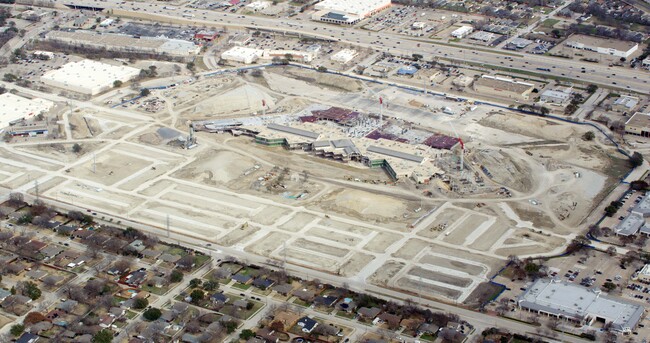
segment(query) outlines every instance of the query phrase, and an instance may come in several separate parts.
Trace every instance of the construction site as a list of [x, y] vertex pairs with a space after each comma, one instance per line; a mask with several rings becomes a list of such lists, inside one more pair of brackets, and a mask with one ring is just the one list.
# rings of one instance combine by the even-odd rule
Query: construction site
[[[587, 128], [489, 106], [475, 104], [376, 83], [287, 66], [270, 67], [253, 72], [197, 75], [168, 87], [151, 88], [151, 95], [129, 102], [119, 101], [128, 95], [112, 90], [93, 100], [75, 103], [74, 109], [60, 113], [61, 139], [50, 141], [17, 140], [0, 147], [0, 186], [85, 208], [103, 215], [135, 221], [275, 261], [344, 276], [356, 283], [369, 283], [425, 297], [464, 302], [513, 254], [523, 257], [558, 254], [584, 226], [585, 219], [626, 169], [626, 162], [600, 137], [588, 142], [581, 139]], [[65, 99], [29, 91], [59, 104]], [[75, 143], [82, 147], [77, 153], [70, 148]]]

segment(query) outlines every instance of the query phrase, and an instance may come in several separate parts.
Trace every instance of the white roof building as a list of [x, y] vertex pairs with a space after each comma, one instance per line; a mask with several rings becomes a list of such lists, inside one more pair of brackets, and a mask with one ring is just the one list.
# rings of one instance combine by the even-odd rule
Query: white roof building
[[640, 99], [636, 97], [624, 95], [623, 95], [619, 97], [612, 103], [612, 107], [617, 110], [622, 111], [632, 111], [638, 104]]
[[220, 54], [221, 58], [225, 60], [233, 61], [246, 64], [250, 64], [256, 61], [263, 55], [264, 51], [260, 49], [249, 48], [247, 47], [236, 46]]
[[48, 71], [41, 77], [41, 81], [47, 85], [60, 88], [84, 94], [94, 95], [113, 87], [114, 81], [118, 80], [124, 82], [128, 81], [139, 75], [140, 69], [124, 66], [116, 66], [92, 60], [84, 60], [77, 62], [70, 62], [55, 70]]
[[391, 6], [391, 0], [357, 0], [353, 1], [345, 0], [324, 0], [315, 5], [316, 12], [312, 16], [312, 20], [322, 21], [331, 23], [340, 24], [352, 25], [383, 10]]
[[630, 332], [639, 322], [644, 312], [644, 306], [630, 303], [603, 295], [599, 290], [591, 290], [578, 285], [546, 279], [539, 279], [518, 298], [518, 305], [530, 311], [548, 314], [560, 318], [564, 318], [589, 325], [596, 321], [611, 323], [613, 331], [624, 332]]
[[265, 9], [269, 7], [270, 6], [270, 2], [266, 1], [256, 1], [244, 6], [248, 9], [257, 12]]
[[484, 42], [488, 42], [494, 39], [495, 38], [495, 34], [490, 32], [482, 31], [478, 31], [474, 33], [469, 37], [470, 39]]
[[461, 26], [461, 27], [455, 30], [451, 33], [451, 36], [457, 38], [464, 38], [474, 30], [472, 26]]
[[357, 56], [358, 52], [354, 50], [350, 49], [344, 49], [331, 56], [330, 60], [344, 64], [345, 64], [349, 62]]
[[345, 0], [323, 0], [314, 6], [316, 10], [326, 10], [332, 12], [344, 14], [348, 14], [364, 18], [368, 17], [390, 6], [391, 4], [391, 0], [357, 0], [353, 1]]
[[29, 99], [6, 92], [0, 96], [0, 129], [4, 128], [15, 122], [35, 116], [41, 113], [47, 112], [54, 104], [50, 101], [38, 98], [33, 99]]
[[568, 88], [564, 90], [545, 90], [541, 95], [540, 100], [545, 103], [557, 104], [561, 105], [566, 103], [570, 100], [571, 96], [571, 88]]
[[638, 49], [638, 43], [626, 41], [602, 38], [577, 34], [574, 34], [565, 41], [565, 45], [572, 48], [586, 50], [608, 55], [627, 58]]

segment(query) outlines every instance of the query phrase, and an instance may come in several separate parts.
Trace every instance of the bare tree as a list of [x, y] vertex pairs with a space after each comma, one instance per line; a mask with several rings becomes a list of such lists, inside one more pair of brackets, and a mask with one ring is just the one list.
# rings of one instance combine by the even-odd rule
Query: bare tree
[[25, 204], [24, 199], [24, 194], [20, 193], [13, 192], [9, 194], [9, 198], [8, 202], [9, 206], [15, 207], [19, 207], [24, 205]]

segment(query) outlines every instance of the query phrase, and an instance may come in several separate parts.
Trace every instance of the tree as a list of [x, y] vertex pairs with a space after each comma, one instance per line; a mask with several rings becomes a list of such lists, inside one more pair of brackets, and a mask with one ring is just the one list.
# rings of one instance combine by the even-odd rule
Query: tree
[[582, 136], [583, 140], [588, 141], [592, 141], [595, 137], [595, 135], [593, 131], [588, 131]]
[[146, 96], [150, 95], [151, 91], [149, 89], [145, 88], [143, 88], [140, 92], [140, 96], [146, 97]]
[[16, 337], [20, 336], [24, 331], [25, 328], [24, 325], [18, 324], [14, 324], [16, 325], [11, 326], [10, 330], [10, 334]]
[[118, 88], [122, 86], [123, 84], [123, 82], [119, 80], [115, 80], [113, 83], [113, 87], [116, 88]]
[[643, 191], [647, 190], [649, 186], [647, 182], [643, 180], [635, 180], [630, 183], [630, 189], [639, 191]]
[[14, 82], [18, 80], [18, 77], [16, 75], [9, 73], [5, 73], [3, 79], [3, 81], [8, 82]]
[[22, 193], [18, 193], [12, 192], [9, 196], [9, 205], [13, 207], [18, 207], [23, 205], [24, 203], [24, 196]]
[[72, 146], [72, 151], [75, 153], [80, 153], [82, 149], [82, 146], [78, 143], [74, 143], [73, 148]]
[[154, 321], [160, 318], [162, 314], [161, 310], [157, 308], [151, 308], [149, 309], [143, 313], [143, 317], [147, 320], [150, 321]]
[[23, 321], [23, 325], [27, 326], [47, 320], [47, 318], [42, 313], [38, 312], [29, 312]]
[[42, 293], [41, 291], [36, 284], [30, 281], [28, 281], [24, 283], [24, 288], [23, 292], [25, 296], [29, 297], [30, 299], [35, 300], [41, 297]]
[[133, 304], [133, 308], [136, 309], [142, 309], [146, 308], [149, 304], [149, 301], [145, 298], [136, 298]]
[[240, 339], [247, 340], [251, 338], [255, 337], [255, 333], [252, 331], [248, 329], [243, 329], [239, 336]]
[[193, 74], [195, 71], [196, 67], [194, 62], [189, 62], [186, 64], [186, 68], [192, 72]]
[[210, 280], [209, 280], [203, 283], [203, 289], [206, 291], [213, 291], [217, 289], [219, 285], [218, 282]]
[[202, 280], [197, 278], [191, 279], [189, 284], [191, 288], [196, 288], [201, 286], [202, 282]]
[[196, 289], [190, 293], [190, 297], [192, 298], [191, 302], [194, 304], [198, 304], [199, 303], [205, 298], [205, 294], [202, 290]]
[[113, 339], [113, 332], [107, 329], [104, 329], [99, 331], [93, 336], [92, 341], [94, 343], [111, 343]]
[[317, 69], [317, 71], [322, 72], [326, 72], [327, 70], [327, 68], [323, 66], [319, 66]]
[[238, 325], [237, 326], [237, 322], [230, 320], [232, 321], [230, 321], [223, 323], [224, 327], [225, 327], [228, 334], [230, 334], [234, 332]]
[[641, 165], [642, 165], [644, 160], [642, 155], [638, 152], [634, 152], [630, 158], [629, 157], [629, 161], [632, 167], [635, 168]]
[[587, 92], [590, 93], [594, 93], [598, 88], [598, 86], [593, 84], [591, 84], [587, 86]]
[[170, 276], [170, 280], [173, 284], [174, 283], [182, 281], [183, 277], [184, 276], [182, 272], [176, 269], [175, 269], [171, 272]]
[[605, 282], [602, 287], [605, 290], [609, 292], [610, 292], [616, 288], [616, 284], [615, 284], [612, 282]]

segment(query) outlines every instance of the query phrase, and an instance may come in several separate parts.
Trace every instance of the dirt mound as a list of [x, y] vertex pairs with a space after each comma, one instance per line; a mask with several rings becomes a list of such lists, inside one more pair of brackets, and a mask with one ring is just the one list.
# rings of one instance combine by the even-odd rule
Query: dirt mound
[[334, 192], [322, 203], [327, 207], [332, 210], [341, 212], [356, 216], [375, 219], [378, 217], [385, 219], [396, 218], [401, 217], [407, 209], [407, 205], [402, 201], [388, 196], [373, 194], [368, 192], [357, 190], [343, 190]]
[[271, 108], [275, 106], [276, 99], [267, 93], [256, 87], [249, 85], [243, 85], [241, 86], [205, 100], [196, 105], [194, 109], [194, 114], [201, 114], [205, 115], [242, 113], [261, 112], [263, 109], [263, 100], [266, 104], [267, 108]]

